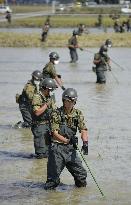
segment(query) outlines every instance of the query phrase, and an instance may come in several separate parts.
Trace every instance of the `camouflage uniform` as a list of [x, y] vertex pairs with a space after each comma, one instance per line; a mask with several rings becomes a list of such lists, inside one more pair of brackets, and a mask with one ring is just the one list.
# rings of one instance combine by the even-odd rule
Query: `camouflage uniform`
[[76, 36], [72, 36], [68, 41], [68, 47], [70, 51], [71, 62], [75, 62], [79, 60], [78, 59], [77, 48], [76, 48], [78, 44], [78, 42]]
[[34, 85], [32, 80], [31, 80], [29, 81], [28, 81], [23, 90], [23, 91], [18, 100], [19, 106], [20, 112], [21, 110], [22, 117], [24, 121], [24, 126], [26, 127], [30, 127], [32, 122], [32, 108], [31, 103], [35, 92], [36, 94], [37, 90], [36, 85]]
[[101, 53], [96, 53], [94, 56], [94, 60], [99, 60], [100, 62], [96, 64], [95, 71], [97, 76], [97, 80], [96, 83], [101, 83], [99, 84], [106, 83], [105, 71], [107, 71], [108, 62], [110, 58], [109, 57], [107, 54], [102, 55]]
[[[45, 97], [40, 91], [39, 95], [38, 93], [34, 95], [32, 102], [33, 110], [32, 121], [32, 127], [31, 129], [34, 136], [34, 142], [35, 154], [42, 154], [46, 156], [48, 155], [48, 146], [50, 142], [51, 131], [50, 130], [50, 115], [53, 109], [56, 109], [55, 103], [53, 98], [51, 96], [47, 97]], [[33, 113], [40, 108], [43, 104], [47, 103], [50, 102], [50, 106], [48, 106], [48, 108], [39, 116], [37, 116]]]
[[[52, 143], [49, 148], [49, 154], [47, 168], [47, 181], [45, 187], [46, 188], [55, 188], [60, 182], [60, 178], [59, 178], [61, 173], [65, 166], [74, 178], [76, 187], [86, 186], [86, 181], [87, 173], [85, 169], [83, 168], [81, 160], [79, 158], [75, 148], [74, 148], [72, 144], [64, 144], [55, 140], [56, 139], [52, 139]], [[83, 115], [81, 111], [77, 109], [73, 108], [73, 109], [69, 115], [68, 113], [68, 115], [64, 113], [64, 107], [62, 106], [52, 113], [51, 123], [51, 127], [52, 131], [58, 130], [59, 134], [60, 134], [70, 139], [71, 137], [76, 135], [77, 129], [81, 132], [81, 130], [87, 130], [85, 124]]]
[[43, 31], [42, 32], [42, 36], [41, 34], [42, 38], [41, 41], [45, 42], [47, 38], [48, 33], [49, 31], [50, 25], [46, 22], [43, 27], [42, 29]]
[[47, 63], [43, 69], [43, 78], [50, 78], [54, 79], [57, 75], [55, 67], [53, 63], [52, 62], [48, 62], [50, 63]]

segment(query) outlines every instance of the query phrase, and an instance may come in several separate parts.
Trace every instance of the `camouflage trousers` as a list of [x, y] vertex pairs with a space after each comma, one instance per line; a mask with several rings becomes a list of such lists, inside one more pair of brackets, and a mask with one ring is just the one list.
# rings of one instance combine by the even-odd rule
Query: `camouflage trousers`
[[106, 83], [106, 81], [105, 72], [103, 71], [96, 71], [97, 79], [96, 83], [98, 83], [103, 84], [101, 83]]
[[48, 147], [50, 143], [51, 138], [50, 133], [50, 129], [48, 124], [39, 124], [35, 125], [32, 125], [31, 130], [34, 136], [34, 142], [35, 154], [44, 154], [45, 156], [47, 155], [48, 157]]
[[76, 49], [70, 49], [70, 52], [71, 62], [75, 62], [78, 61], [78, 55]]
[[59, 179], [61, 173], [64, 168], [65, 167], [66, 167], [73, 177], [75, 182], [75, 185], [78, 187], [85, 187], [86, 185], [86, 181], [87, 173], [83, 166], [82, 167], [82, 163], [76, 151], [73, 147], [72, 145], [68, 145], [56, 143], [53, 143], [53, 144], [49, 146], [49, 152], [47, 168], [47, 181], [45, 185], [45, 189], [52, 189], [59, 185], [60, 181], [60, 177]]

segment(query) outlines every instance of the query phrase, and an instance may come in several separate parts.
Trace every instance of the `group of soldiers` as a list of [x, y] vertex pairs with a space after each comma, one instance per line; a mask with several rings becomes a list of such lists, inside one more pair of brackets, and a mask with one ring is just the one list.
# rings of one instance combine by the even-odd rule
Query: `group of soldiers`
[[114, 27], [113, 25], [114, 28], [114, 30], [117, 34], [118, 33], [130, 32], [131, 30], [131, 17], [130, 17], [126, 20], [128, 21], [122, 21], [124, 22], [120, 23], [119, 19], [116, 19], [114, 23]]
[[[87, 174], [77, 153], [78, 139], [76, 135], [78, 129], [81, 134], [81, 138], [83, 142], [82, 148], [83, 154], [88, 155], [88, 130], [85, 124], [84, 116], [80, 110], [75, 108], [78, 96], [77, 91], [73, 88], [65, 88], [61, 80], [61, 76], [56, 73], [55, 65], [59, 63], [59, 55], [55, 52], [51, 52], [49, 55], [49, 62], [44, 67], [42, 71], [36, 70], [32, 73], [32, 78], [28, 81], [23, 90], [21, 95], [17, 94], [16, 97], [16, 101], [19, 105], [19, 106], [24, 122], [19, 122], [14, 126], [17, 128], [30, 128], [34, 137], [34, 142], [35, 156], [37, 159], [48, 158], [47, 167], [47, 180], [45, 184], [45, 189], [53, 189], [57, 187], [60, 183], [60, 175], [65, 166], [73, 176], [75, 183], [76, 187], [85, 187]], [[54, 93], [52, 96], [51, 92], [56, 90], [58, 86], [62, 88], [63, 91], [62, 98], [63, 105], [58, 108], [55, 100]]]
[[[107, 53], [108, 52], [108, 48], [112, 47], [112, 43], [110, 39], [107, 39], [104, 44], [100, 47], [99, 52], [94, 54], [94, 58], [93, 62], [95, 65], [92, 69], [96, 74], [97, 78], [96, 83], [98, 83], [102, 84], [106, 83], [106, 79], [105, 72], [106, 71], [108, 70], [111, 71], [110, 58]], [[78, 61], [78, 57], [77, 48], [78, 48], [82, 51], [83, 51], [83, 47], [82, 49], [78, 44], [77, 36], [79, 35], [78, 31], [76, 30], [74, 30], [72, 36], [68, 41], [68, 47], [70, 52], [70, 56], [71, 60], [70, 63], [76, 63]]]

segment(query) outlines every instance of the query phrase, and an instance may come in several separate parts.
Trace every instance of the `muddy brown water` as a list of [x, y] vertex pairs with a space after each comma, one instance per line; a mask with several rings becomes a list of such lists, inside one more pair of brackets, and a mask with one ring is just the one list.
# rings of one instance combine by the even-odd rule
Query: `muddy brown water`
[[[112, 73], [107, 72], [107, 81], [106, 85], [96, 85], [96, 77], [92, 70], [92, 65], [93, 55], [99, 48], [89, 49], [91, 51], [78, 51], [79, 59], [78, 64], [69, 64], [70, 59], [68, 49], [58, 48], [49, 49], [29, 48], [0, 48], [0, 139], [0, 205], [23, 205], [27, 204], [36, 205], [55, 205], [59, 204], [66, 205], [131, 205], [131, 150], [130, 146], [131, 142], [131, 111], [130, 107], [131, 99], [131, 48], [110, 48], [109, 53], [110, 57], [124, 69], [122, 69], [117, 65], [112, 62]], [[19, 111], [18, 106], [15, 102], [15, 94], [21, 92], [25, 83], [31, 78], [31, 73], [36, 69], [41, 70], [48, 61], [48, 54], [52, 51], [57, 51], [60, 56], [60, 62], [56, 67], [59, 74], [61, 74], [66, 87], [72, 87], [77, 89], [79, 97], [76, 107], [80, 108], [83, 112], [89, 131], [89, 155], [85, 157], [96, 180], [106, 197], [103, 199], [88, 170], [87, 184], [89, 185], [85, 188], [75, 189], [73, 179], [66, 169], [62, 172], [61, 179], [61, 185], [54, 191], [45, 191], [43, 187], [46, 180], [46, 166], [47, 160], [43, 159], [39, 160], [32, 157], [34, 153], [33, 142], [33, 137], [30, 130], [22, 129], [14, 129], [13, 125], [21, 119], [21, 115]], [[56, 98], [58, 106], [62, 104], [61, 97], [62, 92], [60, 88], [56, 91]], [[79, 139], [79, 147], [81, 148], [82, 143]], [[86, 166], [83, 161], [83, 164], [87, 170]]]

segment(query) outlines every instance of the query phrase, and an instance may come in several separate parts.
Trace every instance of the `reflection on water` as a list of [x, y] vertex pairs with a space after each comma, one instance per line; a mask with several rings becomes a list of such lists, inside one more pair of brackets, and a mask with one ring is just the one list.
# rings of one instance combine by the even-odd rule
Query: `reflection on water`
[[[92, 53], [78, 51], [79, 59], [78, 64], [69, 64], [70, 57], [68, 49], [57, 48], [52, 50], [57, 51], [60, 55], [60, 62], [56, 67], [58, 73], [61, 74], [66, 87], [72, 87], [78, 90], [78, 99], [77, 106], [83, 111], [89, 130], [89, 155], [85, 157], [99, 185], [107, 198], [103, 199], [94, 181], [89, 172], [87, 180], [88, 185], [87, 188], [75, 189], [74, 182], [72, 177], [65, 168], [61, 176], [61, 185], [54, 191], [44, 191], [44, 185], [46, 178], [46, 167], [47, 159], [34, 159], [33, 137], [29, 129], [24, 129], [20, 130], [13, 128], [14, 124], [21, 119], [21, 115], [19, 111], [18, 106], [15, 102], [15, 94], [21, 92], [25, 83], [31, 78], [31, 72], [37, 69], [41, 70], [48, 61], [49, 52], [53, 49], [25, 48], [0, 48], [0, 87], [1, 85], [0, 94], [1, 98], [0, 105], [0, 165], [0, 205], [21, 205], [25, 204], [40, 205], [54, 205], [61, 204], [65, 205], [69, 204], [74, 205], [106, 205], [116, 205], [120, 204], [127, 205], [131, 205], [131, 200], [130, 196], [131, 192], [131, 151], [130, 147], [131, 139], [130, 135], [131, 131], [130, 125], [131, 113], [130, 108], [131, 96], [130, 92], [131, 88], [131, 83], [130, 56], [131, 48], [110, 48], [109, 55], [125, 69], [121, 70], [117, 65], [112, 63], [112, 71], [119, 83], [118, 84], [110, 72], [107, 72], [107, 85], [96, 85], [96, 77], [92, 70], [92, 65], [93, 55], [99, 48], [90, 49]], [[61, 98], [62, 90], [58, 89], [56, 92], [57, 105], [61, 105]], [[79, 139], [80, 148], [82, 144]], [[83, 163], [86, 169], [86, 165]]]

